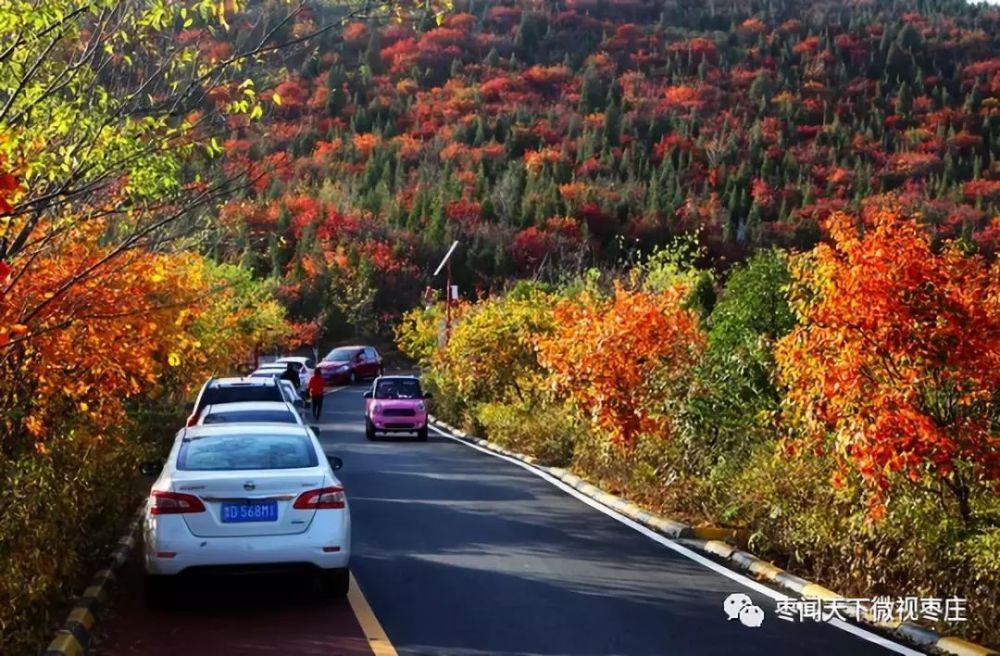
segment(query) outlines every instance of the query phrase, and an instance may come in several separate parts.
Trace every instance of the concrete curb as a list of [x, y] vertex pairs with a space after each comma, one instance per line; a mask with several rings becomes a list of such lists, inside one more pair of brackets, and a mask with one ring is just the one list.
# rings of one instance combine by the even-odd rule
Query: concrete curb
[[[561, 468], [543, 467], [532, 457], [513, 452], [487, 440], [472, 436], [429, 414], [430, 421], [456, 438], [523, 462], [547, 473], [592, 499], [616, 511], [638, 523], [667, 537], [683, 540], [684, 544], [710, 554], [735, 569], [750, 573], [757, 579], [769, 582], [803, 597], [829, 600], [844, 599], [841, 595], [818, 584], [805, 580], [724, 541], [744, 537], [745, 532], [715, 527], [693, 527], [643, 510], [633, 503], [606, 492], [577, 476]], [[874, 622], [871, 617], [856, 618], [861, 622], [888, 632], [898, 639], [930, 652], [955, 656], [1000, 656], [1000, 652], [958, 638], [941, 635], [937, 631], [909, 622]]]
[[97, 572], [89, 585], [73, 607], [62, 627], [41, 656], [81, 656], [86, 654], [96, 622], [96, 614], [107, 599], [109, 585], [114, 581], [135, 545], [142, 517], [142, 507], [135, 514], [125, 534], [118, 542], [108, 567]]

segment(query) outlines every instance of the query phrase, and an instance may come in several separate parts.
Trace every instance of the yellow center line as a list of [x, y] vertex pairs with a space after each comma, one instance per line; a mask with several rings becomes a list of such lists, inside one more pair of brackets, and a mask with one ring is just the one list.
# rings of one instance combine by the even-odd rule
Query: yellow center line
[[362, 592], [352, 572], [350, 578], [350, 585], [347, 597], [353, 611], [369, 644], [374, 656], [398, 656], [397, 652], [375, 615]]

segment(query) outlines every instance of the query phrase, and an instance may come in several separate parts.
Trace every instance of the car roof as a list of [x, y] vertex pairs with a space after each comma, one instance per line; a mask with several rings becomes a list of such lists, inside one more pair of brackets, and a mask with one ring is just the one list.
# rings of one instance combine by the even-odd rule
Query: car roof
[[285, 369], [286, 362], [275, 361], [273, 362], [266, 362], [260, 364], [257, 370], [278, 368]]
[[183, 437], [188, 438], [215, 436], [245, 435], [299, 435], [314, 436], [308, 426], [297, 424], [267, 423], [242, 423], [240, 424], [222, 424], [200, 425], [183, 428]]
[[297, 414], [293, 406], [283, 401], [243, 401], [241, 402], [233, 402], [221, 404], [212, 404], [207, 406], [203, 412], [203, 416], [210, 414], [214, 411], [218, 413], [225, 413], [249, 411], [286, 411], [293, 414]]
[[280, 363], [293, 362], [304, 363], [313, 358], [302, 356], [287, 356], [278, 359], [273, 363]]
[[376, 381], [401, 380], [414, 380], [418, 381], [421, 379], [417, 376], [413, 375], [404, 375], [401, 374], [397, 375], [392, 375], [380, 376], [376, 378]]
[[355, 349], [374, 348], [374, 347], [362, 345], [344, 345], [342, 346], [338, 346], [331, 349], [331, 351], [342, 349]]
[[219, 387], [262, 386], [267, 386], [276, 384], [273, 378], [228, 377], [217, 378], [210, 381], [210, 387], [219, 388]]

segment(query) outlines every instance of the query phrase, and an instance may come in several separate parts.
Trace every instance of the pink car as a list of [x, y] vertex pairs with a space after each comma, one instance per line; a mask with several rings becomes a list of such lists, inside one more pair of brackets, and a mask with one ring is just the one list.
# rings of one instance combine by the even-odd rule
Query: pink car
[[428, 436], [428, 416], [426, 400], [431, 398], [431, 394], [422, 392], [418, 378], [413, 376], [379, 376], [374, 382], [372, 390], [365, 392], [366, 437], [370, 440], [374, 440], [377, 433], [416, 432], [418, 440], [426, 441]]

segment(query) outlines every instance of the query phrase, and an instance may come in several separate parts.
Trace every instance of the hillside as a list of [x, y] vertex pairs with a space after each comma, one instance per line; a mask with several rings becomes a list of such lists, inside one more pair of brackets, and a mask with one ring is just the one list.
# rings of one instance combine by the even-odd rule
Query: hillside
[[[687, 3], [571, 0], [567, 2], [461, 3], [442, 21], [387, 25], [356, 22], [256, 75], [274, 106], [259, 124], [233, 121], [224, 144], [226, 171], [249, 173], [253, 190], [222, 208], [224, 256], [281, 279], [283, 299], [301, 321], [323, 316], [332, 329], [346, 320], [363, 333], [386, 328], [401, 311], [417, 302], [433, 267], [453, 238], [461, 241], [455, 277], [466, 295], [497, 288], [516, 276], [553, 278], [591, 266], [611, 266], [687, 233], [697, 233], [708, 254], [703, 264], [723, 270], [763, 246], [808, 249], [824, 236], [819, 223], [836, 209], [856, 209], [870, 196], [892, 191], [940, 237], [961, 237], [971, 249], [992, 255], [1000, 245], [1000, 59], [1000, 11], [959, 2], [717, 2], [696, 8]], [[328, 17], [305, 13], [288, 30], [305, 33]], [[320, 326], [301, 326], [305, 338]]]

